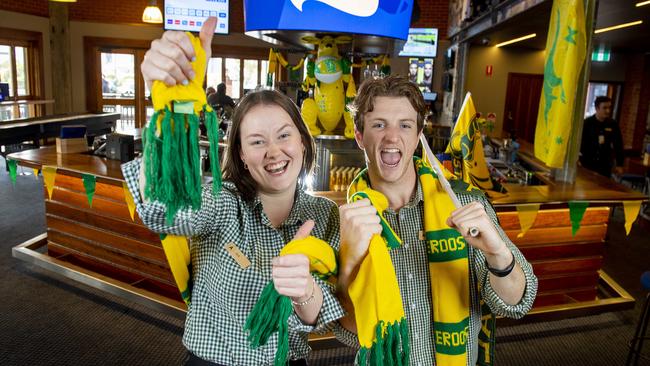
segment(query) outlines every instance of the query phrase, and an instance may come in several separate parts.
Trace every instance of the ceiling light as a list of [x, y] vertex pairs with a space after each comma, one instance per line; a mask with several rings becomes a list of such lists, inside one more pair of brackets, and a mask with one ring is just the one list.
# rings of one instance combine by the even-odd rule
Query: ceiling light
[[636, 2], [636, 7], [640, 7], [645, 5], [649, 5], [650, 4], [650, 0], [648, 1], [644, 1], [637, 3]]
[[163, 23], [163, 17], [161, 12], [157, 5], [155, 0], [151, 0], [148, 5], [145, 9], [142, 16], [142, 21], [146, 23], [160, 24]]
[[517, 38], [504, 42], [498, 44], [494, 47], [500, 47], [514, 43], [528, 39], [536, 37], [536, 33], [531, 34], [527, 35]]
[[628, 27], [641, 24], [643, 23], [642, 19], [637, 21], [631, 22], [608, 27], [595, 30], [594, 33], [597, 34], [609, 31]]

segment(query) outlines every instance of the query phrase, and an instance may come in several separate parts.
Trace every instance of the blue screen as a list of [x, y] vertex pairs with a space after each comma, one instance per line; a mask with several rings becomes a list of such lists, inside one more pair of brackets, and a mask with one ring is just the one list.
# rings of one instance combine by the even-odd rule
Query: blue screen
[[245, 26], [245, 31], [274, 30], [296, 30], [338, 32], [364, 34], [402, 39], [407, 39], [413, 4], [413, 0], [257, 0], [244, 0]]

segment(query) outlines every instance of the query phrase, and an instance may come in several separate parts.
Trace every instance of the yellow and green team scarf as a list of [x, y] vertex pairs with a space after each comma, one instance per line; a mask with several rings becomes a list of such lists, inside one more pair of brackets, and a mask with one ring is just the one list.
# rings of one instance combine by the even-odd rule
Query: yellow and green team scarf
[[[450, 198], [443, 189], [435, 173], [427, 162], [418, 158], [413, 158], [424, 196], [424, 221], [425, 237], [428, 244], [429, 270], [433, 304], [434, 334], [436, 364], [444, 366], [452, 365], [465, 366], [468, 358], [467, 340], [469, 333], [470, 291], [468, 248], [463, 236], [455, 230], [446, 225], [446, 220], [455, 208]], [[387, 197], [369, 187], [365, 169], [355, 179], [348, 189], [348, 203], [368, 197], [381, 218], [382, 234], [373, 236], [366, 258], [362, 261], [357, 276], [350, 286], [349, 294], [355, 309], [355, 317], [361, 349], [358, 360], [360, 365], [409, 365], [408, 328], [395, 272], [388, 250], [399, 247], [402, 243], [382, 215], [388, 206]], [[493, 358], [494, 330], [494, 317], [487, 306], [482, 303], [483, 324], [479, 338], [479, 365], [491, 365]], [[455, 191], [480, 192], [446, 172]]]
[[[289, 347], [288, 341], [288, 319], [293, 309], [291, 301], [288, 297], [279, 294], [271, 281], [263, 290], [258, 300], [246, 320], [244, 329], [249, 332], [248, 339], [251, 348], [257, 348], [266, 344], [269, 338], [274, 332], [278, 331], [278, 347], [274, 360], [274, 366], [283, 366], [287, 364]], [[311, 236], [302, 239], [292, 240], [280, 251], [280, 256], [291, 254], [305, 254], [309, 259], [311, 272], [322, 280], [326, 280], [337, 273], [337, 263], [334, 249], [324, 241]]]
[[[213, 181], [213, 194], [217, 195], [221, 188], [221, 172], [218, 153], [218, 120], [215, 113], [207, 103], [206, 96], [203, 88], [207, 59], [199, 38], [187, 33], [196, 54], [196, 59], [192, 64], [196, 77], [186, 85], [167, 86], [161, 81], [154, 81], [151, 91], [154, 113], [143, 133], [143, 158], [146, 181], [144, 193], [146, 198], [158, 201], [166, 205], [166, 222], [171, 223], [176, 213], [183, 208], [200, 209], [202, 192], [199, 142], [199, 123], [202, 116], [206, 126], [210, 142], [210, 158]], [[189, 305], [192, 282], [189, 245], [187, 237], [162, 234], [160, 239], [174, 279], [184, 302]]]
[[176, 213], [183, 208], [199, 209], [201, 205], [201, 175], [199, 141], [199, 127], [201, 116], [204, 120], [210, 142], [210, 158], [213, 181], [213, 194], [217, 195], [221, 187], [221, 173], [218, 154], [218, 120], [215, 113], [207, 103], [205, 92], [203, 88], [207, 59], [199, 38], [187, 33], [196, 54], [196, 59], [192, 64], [196, 77], [186, 85], [167, 86], [161, 81], [154, 81], [151, 91], [154, 113], [150, 121], [143, 131], [143, 157], [146, 180], [144, 196], [149, 199], [159, 201], [165, 205], [167, 222], [171, 223]]

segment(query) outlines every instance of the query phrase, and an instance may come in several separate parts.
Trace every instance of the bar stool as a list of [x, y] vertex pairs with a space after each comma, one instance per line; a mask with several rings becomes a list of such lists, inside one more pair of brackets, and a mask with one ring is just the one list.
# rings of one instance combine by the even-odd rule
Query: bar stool
[[644, 341], [650, 338], [645, 335], [648, 327], [648, 323], [650, 323], [650, 271], [644, 272], [641, 277], [641, 285], [648, 293], [641, 311], [640, 318], [634, 336], [629, 344], [630, 348], [625, 366], [634, 365], [639, 365], [639, 357], [646, 359], [646, 356], [641, 355]]

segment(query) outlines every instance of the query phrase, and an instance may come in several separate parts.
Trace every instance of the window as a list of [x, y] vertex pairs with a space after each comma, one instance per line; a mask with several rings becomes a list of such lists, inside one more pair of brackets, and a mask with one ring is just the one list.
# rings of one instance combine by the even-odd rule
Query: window
[[244, 60], [244, 83], [243, 87], [244, 91], [244, 95], [248, 91], [255, 90], [259, 82], [258, 78], [259, 74], [258, 65], [258, 60]]
[[268, 60], [257, 59], [262, 56], [255, 55], [251, 58], [230, 58], [214, 57], [210, 59], [207, 69], [206, 87], [212, 87], [216, 88], [218, 84], [223, 83], [226, 85], [226, 94], [235, 99], [239, 99], [249, 91], [254, 90], [260, 85], [265, 86], [268, 66]]
[[0, 41], [0, 83], [7, 83], [9, 87], [9, 95], [7, 99], [13, 100], [24, 99], [32, 99], [32, 93], [33, 87], [30, 83], [31, 78], [30, 71], [32, 69], [30, 63], [30, 47], [28, 42], [16, 41]]
[[240, 99], [240, 81], [241, 59], [227, 58], [226, 63], [225, 74], [226, 94], [230, 96], [234, 99]]
[[211, 58], [208, 64], [207, 73], [207, 79], [206, 77], [208, 87], [212, 87], [216, 89], [217, 85], [221, 83], [223, 79], [222, 76], [222, 65], [223, 59], [219, 57], [215, 58]]

